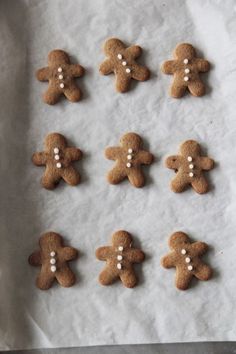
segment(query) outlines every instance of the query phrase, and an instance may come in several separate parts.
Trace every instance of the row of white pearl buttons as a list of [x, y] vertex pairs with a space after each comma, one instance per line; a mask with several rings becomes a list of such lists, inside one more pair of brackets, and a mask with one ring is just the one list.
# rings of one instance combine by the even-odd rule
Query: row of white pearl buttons
[[[58, 75], [59, 80], [63, 80], [63, 75], [61, 74]], [[62, 88], [63, 89], [65, 85], [64, 84], [63, 82], [59, 84], [60, 88]], [[60, 67], [58, 67], [58, 72], [61, 73], [62, 73], [62, 68]]]
[[[190, 73], [190, 69], [189, 68], [185, 68], [184, 70], [185, 74], [189, 74]], [[189, 60], [188, 59], [184, 59], [183, 63], [186, 65], [187, 63], [188, 65]], [[187, 81], [185, 82], [189, 81], [189, 77], [188, 76], [184, 76], [184, 81]]]
[[[54, 159], [58, 161], [60, 158], [59, 152], [59, 148], [55, 147], [54, 150]], [[57, 168], [61, 168], [62, 166], [60, 162], [57, 162], [56, 165]]]
[[[193, 158], [190, 156], [188, 156], [187, 159], [189, 162], [192, 162]], [[193, 170], [194, 166], [192, 163], [190, 164], [189, 165], [189, 169]], [[194, 173], [193, 172], [189, 172], [189, 177], [193, 177], [194, 175]]]
[[[130, 147], [128, 150], [127, 159], [128, 161], [131, 160], [132, 160], [132, 155], [130, 155], [134, 152], [133, 151]], [[130, 162], [127, 162], [126, 166], [129, 168], [131, 168], [132, 164]]]
[[[117, 56], [118, 59], [121, 60], [123, 59], [122, 54], [119, 53]], [[122, 60], [122, 65], [125, 66], [127, 66], [127, 62], [124, 60], [123, 62]], [[131, 71], [131, 69], [130, 68], [126, 68], [126, 73], [130, 73]]]
[[56, 263], [56, 259], [54, 258], [56, 254], [53, 250], [50, 254], [50, 258], [51, 256], [50, 261], [51, 266], [50, 268], [51, 272], [56, 272], [57, 269], [55, 265]]
[[[185, 260], [186, 263], [189, 264], [191, 262], [191, 258], [190, 257], [186, 257]], [[188, 270], [191, 271], [193, 270], [193, 266], [192, 265], [188, 265], [187, 267]], [[182, 249], [181, 252], [182, 255], [186, 255], [187, 251], [184, 249]]]
[[[118, 262], [117, 265], [117, 269], [121, 270], [122, 269], [122, 265], [121, 262]], [[122, 261], [123, 257], [122, 255], [117, 255], [117, 259], [118, 261]], [[118, 251], [122, 252], [123, 250], [123, 246], [119, 246], [118, 249]]]

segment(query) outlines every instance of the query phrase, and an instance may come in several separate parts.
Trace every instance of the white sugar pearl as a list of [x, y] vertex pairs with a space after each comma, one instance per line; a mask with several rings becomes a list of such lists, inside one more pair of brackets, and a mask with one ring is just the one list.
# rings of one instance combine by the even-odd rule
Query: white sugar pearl
[[126, 66], [127, 64], [126, 60], [125, 62], [124, 60], [122, 63], [123, 66]]
[[189, 62], [187, 58], [186, 59], [185, 58], [183, 62], [185, 63], [183, 64], [188, 64], [188, 62]]
[[187, 76], [185, 76], [184, 79], [184, 81], [189, 81], [189, 77]]
[[61, 83], [60, 86], [60, 88], [64, 88], [64, 83]]
[[55, 264], [56, 262], [55, 258], [51, 258], [50, 261], [51, 264]]
[[130, 160], [132, 159], [132, 155], [127, 155], [127, 159]]
[[189, 166], [190, 169], [193, 169], [194, 167], [193, 163], [192, 165], [191, 163]]
[[119, 261], [123, 259], [124, 258], [120, 255], [118, 255], [117, 257], [117, 261], [118, 259]]
[[193, 270], [193, 266], [191, 265], [190, 265], [187, 267], [189, 271], [192, 271]]
[[61, 81], [63, 79], [63, 75], [59, 74], [61, 75], [58, 76]]
[[126, 68], [126, 73], [130, 73], [131, 71], [131, 69], [130, 68]]
[[117, 266], [118, 269], [120, 270], [122, 267], [120, 263], [118, 263]]
[[52, 272], [56, 272], [57, 269], [56, 266], [55, 267], [54, 265], [50, 267], [51, 271]]
[[194, 175], [191, 171], [189, 174], [189, 178], [190, 176], [192, 178]]
[[62, 166], [60, 162], [59, 161], [56, 165], [57, 168], [61, 168]]
[[62, 68], [60, 66], [58, 69], [58, 72], [62, 72]]
[[185, 255], [187, 253], [185, 249], [182, 249], [181, 252], [181, 254]]
[[192, 161], [192, 157], [190, 156], [189, 155], [187, 159], [190, 163]]
[[187, 68], [183, 71], [187, 74], [190, 73], [190, 69], [188, 68]]
[[192, 260], [188, 257], [186, 257], [185, 260], [186, 263], [190, 263], [191, 261]]
[[118, 249], [119, 251], [123, 251], [123, 246], [119, 246]]
[[126, 166], [129, 168], [131, 168], [131, 163], [127, 163]]
[[130, 154], [134, 151], [130, 148], [128, 150], [129, 155]]
[[51, 257], [54, 257], [56, 255], [55, 251], [52, 251], [50, 254]]
[[57, 154], [54, 156], [55, 160], [59, 160], [60, 158], [61, 157]]
[[122, 59], [122, 55], [119, 53], [117, 56], [117, 57], [120, 61]]
[[59, 153], [59, 148], [55, 147], [57, 148], [54, 148], [54, 153], [57, 154]]

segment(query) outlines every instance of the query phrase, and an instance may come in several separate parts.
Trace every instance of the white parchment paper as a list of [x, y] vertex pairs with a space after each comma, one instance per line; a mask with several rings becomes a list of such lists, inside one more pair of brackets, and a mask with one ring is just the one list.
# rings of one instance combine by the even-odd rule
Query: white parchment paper
[[[236, 208], [235, 119], [236, 101], [235, 96], [236, 38], [235, 1], [192, 0], [158, 1], [58, 0], [52, 1], [0, 1], [0, 53], [1, 61], [0, 84], [0, 154], [1, 172], [0, 195], [0, 349], [9, 349], [82, 346], [88, 345], [200, 341], [236, 340], [235, 305], [236, 280], [235, 275], [236, 227], [235, 216]], [[79, 260], [70, 264], [79, 279], [73, 288], [64, 289], [56, 285], [47, 292], [39, 291], [34, 284], [38, 269], [28, 266], [27, 259], [30, 253], [37, 248], [39, 235], [48, 230], [53, 230], [63, 235], [67, 244], [80, 249]], [[195, 240], [202, 240], [212, 245], [205, 260], [214, 268], [215, 274], [211, 282], [195, 282], [187, 292], [180, 292], [174, 288], [174, 271], [161, 268], [160, 257], [168, 252], [167, 242], [171, 233], [178, 230], [186, 231]], [[141, 284], [133, 290], [124, 288], [120, 283], [105, 288], [98, 284], [97, 277], [104, 264], [96, 260], [94, 253], [97, 247], [108, 244], [112, 233], [120, 229], [126, 229], [134, 235], [135, 243], [145, 251], [147, 258], [143, 265], [136, 268]], [[42, 150], [44, 137], [54, 131], [64, 134], [71, 144], [84, 150], [84, 159], [76, 165], [82, 176], [82, 182], [77, 188], [62, 184], [54, 191], [43, 190], [39, 183], [44, 169], [33, 166], [30, 160], [32, 152]], [[147, 184], [142, 190], [135, 189], [127, 182], [113, 187], [106, 182], [105, 175], [114, 163], [105, 159], [103, 154], [105, 146], [117, 144], [121, 135], [128, 131], [135, 131], [143, 137], [147, 148], [155, 154], [155, 163], [146, 170]], [[187, 96], [180, 100], [170, 98], [167, 92], [172, 78], [160, 73], [160, 63], [169, 58], [176, 44], [183, 41], [191, 43], [199, 49], [199, 53], [212, 63], [211, 72], [202, 76], [208, 87], [207, 96], [200, 98]], [[48, 51], [57, 48], [64, 49], [86, 69], [86, 75], [77, 82], [85, 96], [81, 102], [73, 104], [65, 100], [52, 107], [43, 103], [40, 96], [48, 84], [38, 83], [34, 76], [35, 69], [46, 65]], [[216, 168], [208, 174], [212, 191], [205, 195], [198, 195], [191, 190], [178, 195], [170, 191], [169, 184], [174, 172], [165, 168], [163, 163], [166, 156], [177, 153], [179, 144], [186, 139], [195, 139], [203, 145], [204, 152], [216, 160]], [[114, 35], [128, 44], [139, 44], [145, 50], [141, 59], [152, 71], [151, 80], [133, 85], [130, 92], [122, 95], [115, 92], [113, 76], [99, 76], [98, 67], [104, 57], [101, 47], [105, 39]]]

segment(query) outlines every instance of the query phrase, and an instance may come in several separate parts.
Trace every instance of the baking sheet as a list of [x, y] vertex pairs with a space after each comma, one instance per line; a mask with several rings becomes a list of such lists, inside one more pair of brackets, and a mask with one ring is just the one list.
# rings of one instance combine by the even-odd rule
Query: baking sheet
[[[1, 156], [0, 253], [0, 349], [21, 349], [119, 344], [170, 342], [236, 340], [234, 295], [236, 282], [234, 274], [235, 232], [235, 124], [235, 1], [104, 1], [33, 1], [0, 1], [1, 90], [0, 151]], [[80, 249], [79, 261], [70, 263], [78, 278], [76, 286], [66, 289], [55, 286], [47, 292], [39, 291], [34, 285], [37, 269], [27, 266], [28, 255], [37, 248], [38, 237], [49, 229], [63, 234], [67, 243]], [[160, 268], [160, 257], [168, 251], [167, 242], [169, 235], [175, 230], [183, 230], [196, 239], [203, 240], [212, 246], [206, 258], [215, 270], [215, 277], [208, 283], [197, 282], [186, 292], [177, 291], [174, 286], [174, 271]], [[43, 169], [32, 166], [30, 159], [32, 152], [41, 150], [44, 136], [53, 130], [64, 134], [74, 146], [80, 147], [84, 152], [84, 158], [77, 166], [82, 175], [82, 184], [74, 188], [62, 184], [53, 192], [42, 189], [39, 182]], [[98, 285], [97, 277], [104, 264], [95, 259], [94, 252], [97, 247], [107, 244], [112, 233], [119, 229], [126, 229], [134, 235], [136, 244], [146, 252], [148, 258], [137, 270], [141, 285], [132, 290], [123, 288], [119, 282], [110, 288]], [[212, 63], [212, 71], [203, 77], [208, 86], [208, 95], [200, 99], [187, 96], [180, 100], [174, 100], [166, 94], [172, 77], [161, 74], [159, 67], [162, 62], [171, 57], [171, 53], [176, 44], [183, 41], [190, 42]], [[145, 188], [138, 190], [125, 183], [115, 186], [108, 185], [104, 176], [113, 164], [102, 156], [106, 145], [116, 145], [121, 135], [128, 131], [135, 131], [144, 137], [146, 146], [155, 156], [155, 164], [146, 169], [147, 183]], [[176, 153], [179, 143], [187, 139], [196, 139], [202, 144], [207, 154], [216, 160], [217, 167], [208, 174], [212, 187], [210, 193], [201, 197], [190, 190], [178, 196], [169, 190], [169, 184], [174, 172], [163, 167], [164, 157]], [[65, 100], [53, 107], [43, 104], [40, 97], [47, 85], [37, 82], [34, 77], [35, 70], [45, 65], [48, 51], [57, 48], [64, 49], [86, 69], [86, 75], [77, 82], [84, 94], [84, 100], [74, 105]], [[101, 50], [102, 43], [109, 36], [116, 36], [130, 44], [139, 44], [145, 49], [142, 59], [152, 71], [151, 80], [133, 85], [133, 90], [123, 96], [114, 92], [114, 78], [100, 76], [97, 69], [104, 56]]]

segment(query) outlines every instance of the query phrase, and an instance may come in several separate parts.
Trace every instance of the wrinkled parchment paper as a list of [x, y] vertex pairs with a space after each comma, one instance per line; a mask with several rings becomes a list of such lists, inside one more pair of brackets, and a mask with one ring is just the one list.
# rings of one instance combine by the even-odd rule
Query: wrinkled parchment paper
[[[0, 1], [1, 92], [0, 99], [0, 159], [1, 163], [0, 204], [0, 349], [84, 346], [92, 345], [170, 342], [236, 340], [235, 305], [236, 195], [235, 132], [236, 123], [235, 74], [236, 60], [235, 41], [236, 33], [235, 2], [196, 0], [157, 1], [59, 0], [51, 1]], [[38, 271], [27, 263], [28, 255], [37, 248], [39, 235], [48, 230], [53, 230], [62, 234], [67, 244], [80, 249], [79, 260], [70, 264], [79, 279], [73, 288], [64, 289], [56, 285], [50, 290], [42, 292], [33, 285]], [[212, 245], [205, 259], [214, 268], [215, 276], [210, 282], [195, 282], [187, 292], [180, 292], [174, 288], [174, 270], [166, 270], [160, 267], [160, 257], [168, 251], [167, 242], [170, 234], [178, 230], [186, 231], [195, 240], [202, 240]], [[110, 288], [98, 285], [97, 278], [104, 264], [95, 259], [94, 252], [97, 247], [108, 244], [111, 234], [118, 229], [126, 229], [134, 235], [135, 244], [145, 251], [147, 258], [143, 265], [136, 268], [141, 284], [133, 290], [123, 288], [119, 282]], [[72, 188], [62, 183], [55, 191], [44, 190], [39, 183], [43, 169], [32, 166], [31, 153], [42, 150], [44, 135], [54, 131], [64, 134], [72, 145], [77, 146], [84, 151], [84, 159], [76, 165], [83, 176], [81, 185]], [[155, 163], [146, 169], [147, 186], [140, 190], [133, 188], [126, 182], [116, 186], [109, 185], [104, 178], [113, 163], [104, 158], [103, 152], [106, 145], [116, 145], [121, 135], [128, 131], [135, 131], [144, 137], [145, 145], [155, 156]], [[169, 58], [176, 44], [183, 41], [192, 43], [212, 65], [210, 73], [202, 76], [208, 87], [208, 94], [202, 98], [187, 96], [180, 100], [171, 99], [167, 93], [172, 78], [160, 73], [160, 63]], [[47, 52], [56, 48], [65, 49], [77, 61], [86, 68], [86, 75], [77, 81], [85, 96], [81, 102], [72, 104], [65, 100], [52, 107], [43, 103], [40, 96], [48, 85], [37, 81], [34, 76], [35, 69], [46, 65]], [[169, 184], [174, 172], [163, 167], [165, 156], [176, 153], [180, 142], [194, 138], [202, 144], [204, 152], [216, 160], [216, 168], [208, 174], [212, 191], [205, 195], [198, 195], [191, 190], [178, 195], [170, 191]], [[98, 74], [98, 65], [104, 58], [101, 48], [105, 39], [112, 36], [119, 37], [128, 44], [139, 44], [145, 50], [140, 61], [152, 70], [152, 79], [143, 83], [133, 83], [131, 92], [123, 95], [115, 93], [113, 76], [103, 77]]]

